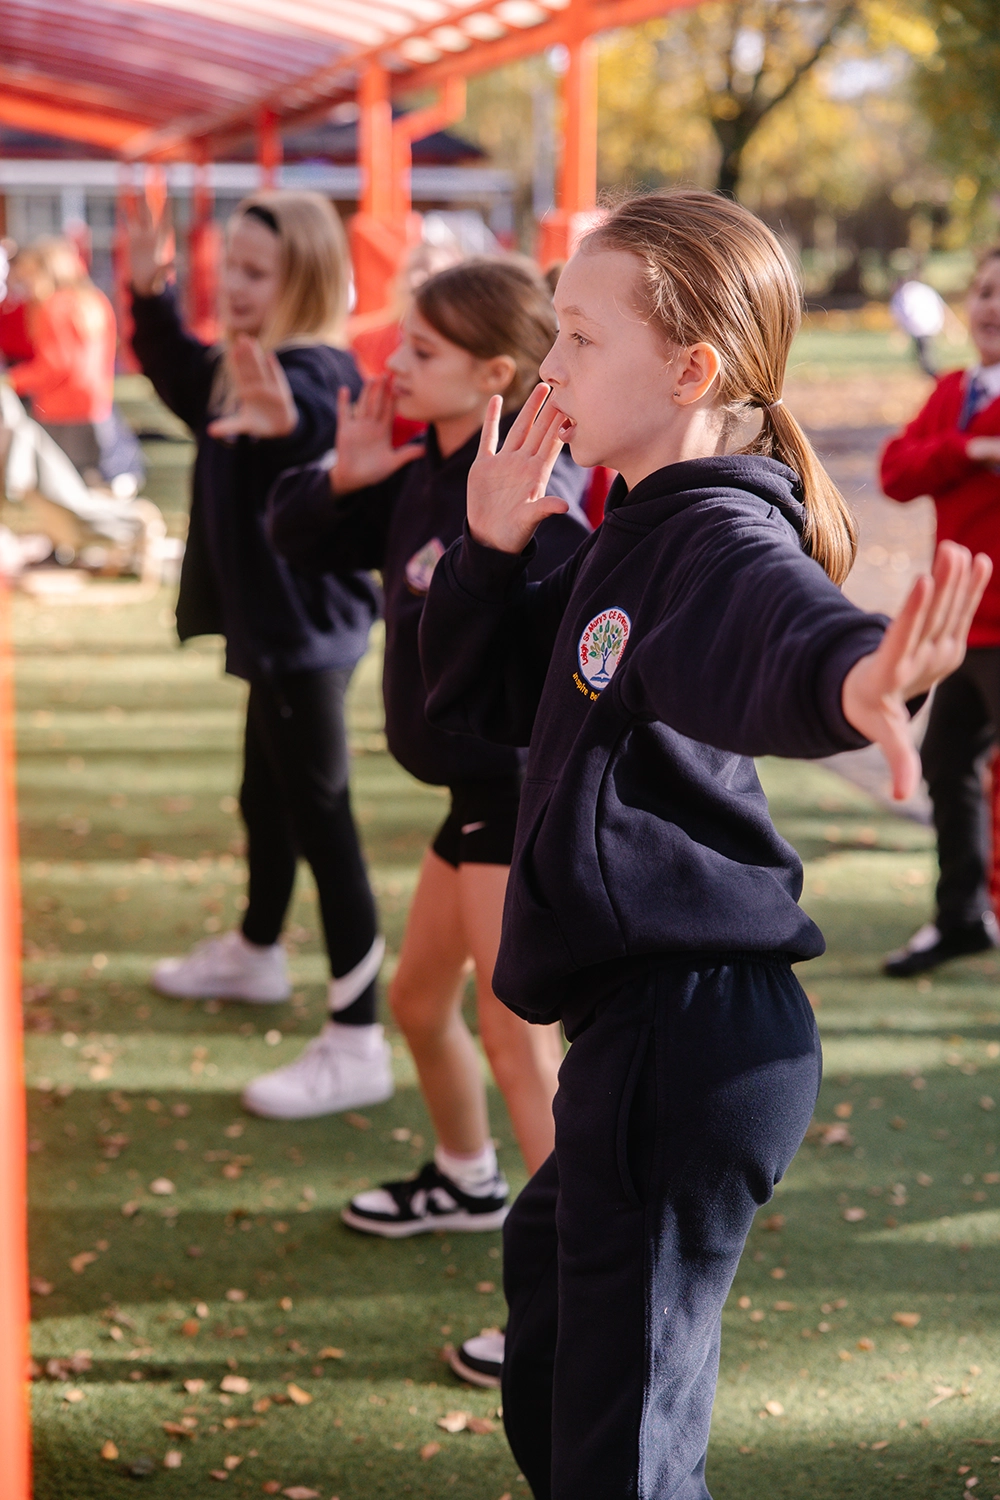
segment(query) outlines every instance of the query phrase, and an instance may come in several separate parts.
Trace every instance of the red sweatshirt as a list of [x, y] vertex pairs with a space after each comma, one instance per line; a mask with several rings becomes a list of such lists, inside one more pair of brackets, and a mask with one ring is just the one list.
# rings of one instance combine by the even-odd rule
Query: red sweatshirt
[[108, 299], [97, 288], [63, 288], [30, 309], [29, 326], [34, 346], [34, 358], [14, 366], [8, 373], [9, 382], [18, 394], [25, 393], [32, 397], [32, 413], [37, 420], [55, 425], [102, 421], [112, 410], [116, 335], [115, 315]]
[[881, 482], [884, 494], [902, 503], [930, 494], [936, 505], [938, 540], [951, 539], [975, 552], [986, 552], [993, 560], [994, 572], [973, 623], [969, 639], [970, 647], [1000, 647], [1000, 473], [967, 457], [967, 442], [974, 436], [1000, 436], [1000, 398], [981, 409], [963, 432], [958, 426], [964, 399], [964, 371], [954, 371], [944, 376], [917, 417], [885, 447], [881, 462]]

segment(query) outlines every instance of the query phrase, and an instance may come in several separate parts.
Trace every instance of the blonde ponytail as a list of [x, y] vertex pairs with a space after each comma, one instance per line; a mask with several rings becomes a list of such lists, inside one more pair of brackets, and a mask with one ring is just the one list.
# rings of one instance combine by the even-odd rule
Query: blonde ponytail
[[800, 476], [806, 514], [803, 546], [837, 584], [844, 583], [857, 550], [857, 525], [844, 499], [825, 470], [803, 431], [780, 398], [790, 346], [801, 320], [801, 295], [792, 267], [774, 235], [759, 219], [734, 201], [701, 190], [685, 189], [634, 197], [617, 206], [580, 246], [621, 250], [634, 255], [639, 263], [638, 300], [640, 313], [659, 328], [667, 344], [674, 349], [709, 342], [720, 354], [719, 405], [732, 428], [755, 408], [764, 414], [758, 437], [740, 451], [774, 457]]

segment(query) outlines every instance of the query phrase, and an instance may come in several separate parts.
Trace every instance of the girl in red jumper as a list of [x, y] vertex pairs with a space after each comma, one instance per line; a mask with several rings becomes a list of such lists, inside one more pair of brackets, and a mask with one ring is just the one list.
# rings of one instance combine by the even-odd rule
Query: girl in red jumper
[[929, 493], [936, 503], [938, 540], [950, 539], [994, 559], [994, 573], [975, 615], [965, 662], [936, 690], [922, 752], [923, 770], [932, 799], [940, 865], [936, 917], [886, 960], [886, 973], [901, 978], [930, 969], [947, 960], [996, 947], [1000, 937], [988, 895], [989, 851], [982, 773], [983, 760], [1000, 735], [1000, 439], [1000, 248], [997, 244], [982, 258], [968, 298], [969, 328], [981, 362], [975, 368], [945, 374], [915, 420], [885, 448], [881, 468], [882, 489], [890, 498], [905, 502]]

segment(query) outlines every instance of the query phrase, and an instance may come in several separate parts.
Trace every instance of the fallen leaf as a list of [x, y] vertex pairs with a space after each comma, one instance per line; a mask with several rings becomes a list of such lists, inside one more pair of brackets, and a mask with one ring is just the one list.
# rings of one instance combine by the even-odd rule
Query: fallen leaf
[[206, 1381], [204, 1378], [196, 1377], [187, 1379], [183, 1383], [183, 1388], [190, 1394], [195, 1395], [203, 1391], [206, 1385]]
[[263, 1396], [254, 1401], [252, 1408], [255, 1413], [260, 1414], [266, 1413], [270, 1408], [272, 1404], [271, 1397]]
[[786, 1312], [795, 1310], [795, 1304], [788, 1301], [777, 1301], [773, 1303], [773, 1310], [779, 1312]]
[[209, 1475], [213, 1480], [220, 1481], [226, 1481], [229, 1477], [228, 1471], [224, 1469], [214, 1469], [209, 1471]]
[[236, 1455], [227, 1455], [223, 1461], [224, 1468], [230, 1472], [236, 1469], [243, 1461], [242, 1456]]
[[181, 1467], [183, 1461], [181, 1451], [174, 1449], [167, 1451], [164, 1456], [163, 1465], [164, 1469], [177, 1469]]
[[765, 1403], [764, 1409], [771, 1415], [777, 1417], [784, 1415], [784, 1407], [778, 1400], [771, 1400]]
[[52, 1294], [55, 1289], [52, 1283], [40, 1277], [32, 1277], [30, 1281], [30, 1289], [33, 1294], [41, 1296], [48, 1296]]
[[785, 1279], [787, 1275], [786, 1269], [782, 1267], [775, 1267], [769, 1273], [771, 1278], [777, 1280]]
[[122, 1215], [127, 1218], [133, 1217], [141, 1210], [141, 1203], [135, 1200], [130, 1200], [123, 1204], [120, 1211]]
[[495, 1292], [495, 1283], [491, 1281], [481, 1281], [476, 1284], [476, 1291], [481, 1294], [489, 1294]]
[[289, 1383], [286, 1387], [287, 1394], [293, 1403], [299, 1406], [304, 1406], [312, 1403], [313, 1396], [294, 1383]]
[[322, 1360], [327, 1359], [340, 1359], [344, 1357], [344, 1350], [331, 1346], [327, 1346], [320, 1350], [317, 1357]]
[[85, 1399], [85, 1393], [81, 1390], [77, 1388], [71, 1388], [64, 1393], [63, 1397], [64, 1401], [73, 1404], [81, 1402]]
[[773, 1232], [780, 1232], [785, 1226], [786, 1220], [784, 1215], [780, 1213], [776, 1213], [771, 1215], [763, 1221], [763, 1227], [766, 1231]]
[[979, 1105], [982, 1110], [987, 1111], [992, 1111], [995, 1107], [995, 1100], [989, 1096], [982, 1096], [979, 1100]]
[[910, 1312], [897, 1312], [892, 1314], [892, 1321], [901, 1326], [907, 1328], [913, 1328], [917, 1326], [921, 1320], [921, 1314]]
[[858, 1340], [857, 1345], [858, 1349], [864, 1352], [870, 1352], [874, 1350], [875, 1344], [871, 1338], [864, 1337]]
[[228, 1374], [220, 1381], [220, 1390], [229, 1394], [244, 1395], [250, 1390], [251, 1383], [248, 1378], [235, 1374]]
[[858, 1207], [849, 1207], [843, 1210], [842, 1216], [845, 1221], [850, 1223], [859, 1222], [863, 1220], [867, 1217], [867, 1213], [865, 1209]]
[[436, 1442], [428, 1442], [420, 1450], [420, 1458], [425, 1461], [432, 1459], [441, 1451], [441, 1445]]
[[361, 1130], [368, 1130], [371, 1126], [371, 1122], [365, 1115], [352, 1111], [346, 1113], [343, 1117], [346, 1122], [354, 1128]]
[[180, 1331], [183, 1336], [189, 1337], [193, 1337], [197, 1335], [201, 1326], [199, 1320], [195, 1318], [188, 1318], [180, 1325]]
[[286, 1488], [281, 1491], [282, 1495], [286, 1497], [286, 1500], [321, 1500], [320, 1493], [313, 1489], [303, 1486], [296, 1485]]
[[191, 1438], [193, 1435], [192, 1431], [184, 1424], [172, 1421], [165, 1421], [161, 1423], [163, 1431], [169, 1436]]
[[116, 1461], [119, 1457], [119, 1450], [114, 1442], [110, 1439], [105, 1441], [100, 1451], [101, 1458], [107, 1461]]
[[765, 1317], [764, 1311], [760, 1309], [756, 1309], [750, 1313], [750, 1321], [757, 1323], [763, 1321]]
[[195, 1259], [201, 1258], [204, 1253], [202, 1247], [195, 1245], [191, 1245], [186, 1248], [185, 1254], [190, 1258]]
[[738, 1300], [738, 1307], [743, 1310], [748, 1310], [752, 1305], [752, 1300], [749, 1296], [743, 1295]]
[[838, 1119], [845, 1120], [851, 1118], [853, 1111], [853, 1104], [846, 1101], [837, 1104], [834, 1108], [834, 1114]]
[[928, 1410], [936, 1406], [946, 1400], [958, 1394], [957, 1389], [945, 1386], [935, 1386], [935, 1396], [927, 1405]]
[[265, 1481], [262, 1487], [263, 1492], [267, 1494], [278, 1494], [280, 1491], [280, 1482], [275, 1480]]
[[447, 1413], [437, 1420], [437, 1425], [444, 1430], [453, 1434], [458, 1433], [466, 1429], [470, 1414], [464, 1411], [455, 1410]]
[[76, 1274], [81, 1274], [87, 1267], [98, 1259], [97, 1253], [93, 1251], [83, 1251], [72, 1257], [69, 1262], [70, 1269]]
[[490, 1420], [485, 1418], [474, 1416], [470, 1416], [467, 1421], [466, 1426], [466, 1430], [476, 1435], [486, 1435], [496, 1431], [496, 1424]]
[[169, 1179], [165, 1177], [160, 1177], [153, 1180], [149, 1186], [149, 1191], [155, 1195], [163, 1196], [172, 1194], [176, 1191], [174, 1183]]
[[891, 1128], [898, 1131], [906, 1129], [907, 1123], [903, 1117], [897, 1116], [891, 1119], [889, 1123]]
[[874, 1442], [870, 1445], [871, 1451], [881, 1451], [885, 1449], [889, 1446], [889, 1440], [881, 1440]]
[[292, 1298], [285, 1296], [279, 1300], [279, 1307], [284, 1311], [291, 1311], [294, 1305]]
[[226, 1291], [225, 1295], [225, 1299], [232, 1303], [241, 1303], [247, 1300], [247, 1292], [240, 1289], [233, 1288]]

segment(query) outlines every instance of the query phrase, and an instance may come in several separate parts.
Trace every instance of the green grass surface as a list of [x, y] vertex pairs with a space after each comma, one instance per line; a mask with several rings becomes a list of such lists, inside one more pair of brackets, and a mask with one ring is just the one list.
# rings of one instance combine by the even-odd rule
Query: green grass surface
[[[349, 1500], [408, 1494], [486, 1500], [525, 1492], [501, 1435], [445, 1434], [434, 1424], [450, 1408], [492, 1416], [496, 1398], [457, 1387], [437, 1356], [441, 1344], [504, 1317], [499, 1292], [498, 1236], [432, 1237], [393, 1245], [366, 1241], [340, 1227], [336, 1213], [350, 1193], [419, 1162], [430, 1132], [403, 1047], [395, 1043], [400, 1092], [359, 1130], [342, 1118], [286, 1126], [242, 1117], [236, 1091], [255, 1072], [293, 1054], [322, 1018], [323, 973], [313, 892], [303, 876], [291, 920], [297, 1000], [268, 1010], [159, 1000], [144, 984], [152, 961], [236, 920], [243, 877], [234, 807], [241, 689], [221, 679], [216, 649], [175, 651], [167, 599], [110, 609], [16, 605], [31, 1099], [33, 1271], [56, 1289], [35, 1299], [37, 1360], [91, 1351], [91, 1370], [35, 1383], [38, 1500], [125, 1496], [135, 1483], [119, 1466], [178, 1447], [184, 1463], [145, 1482], [174, 1497], [216, 1493], [210, 1471], [239, 1455], [229, 1490], [253, 1495], [271, 1478]], [[763, 770], [777, 820], [807, 858], [806, 903], [829, 935], [830, 952], [803, 973], [823, 1027], [827, 1074], [818, 1119], [847, 1125], [849, 1144], [807, 1143], [752, 1235], [725, 1317], [723, 1362], [709, 1470], [717, 1499], [961, 1495], [960, 1463], [982, 1478], [977, 1496], [1000, 1490], [998, 1412], [996, 1115], [983, 1101], [999, 1097], [997, 961], [972, 960], [931, 981], [893, 984], [878, 977], [878, 957], [926, 914], [932, 867], [926, 831], [876, 811], [862, 795], [816, 767], [769, 764]], [[443, 811], [440, 795], [416, 785], [388, 760], [381, 742], [374, 654], [355, 682], [352, 717], [355, 797], [393, 954], [422, 846]], [[496, 1094], [490, 1104], [505, 1166], [517, 1186], [523, 1177]], [[314, 1399], [253, 1414], [254, 1399], [283, 1392], [294, 1381]], [[173, 1440], [161, 1427], [185, 1414], [198, 1418], [196, 1440]], [[252, 1388], [223, 1402], [218, 1384], [234, 1365]], [[892, 1323], [893, 1312], [920, 1313], [913, 1330]], [[121, 1450], [119, 1464], [98, 1457], [107, 1438]], [[167, 1197], [149, 1191], [160, 1176], [176, 1185]], [[88, 1250], [97, 1258], [75, 1273], [70, 1260]], [[324, 1345], [344, 1349], [343, 1359], [317, 1359]], [[181, 1332], [203, 1302], [197, 1334]], [[419, 1449], [435, 1440], [442, 1451], [423, 1461]], [[864, 1208], [865, 1219], [847, 1223], [844, 1208]], [[193, 1398], [181, 1382], [207, 1381]]]

